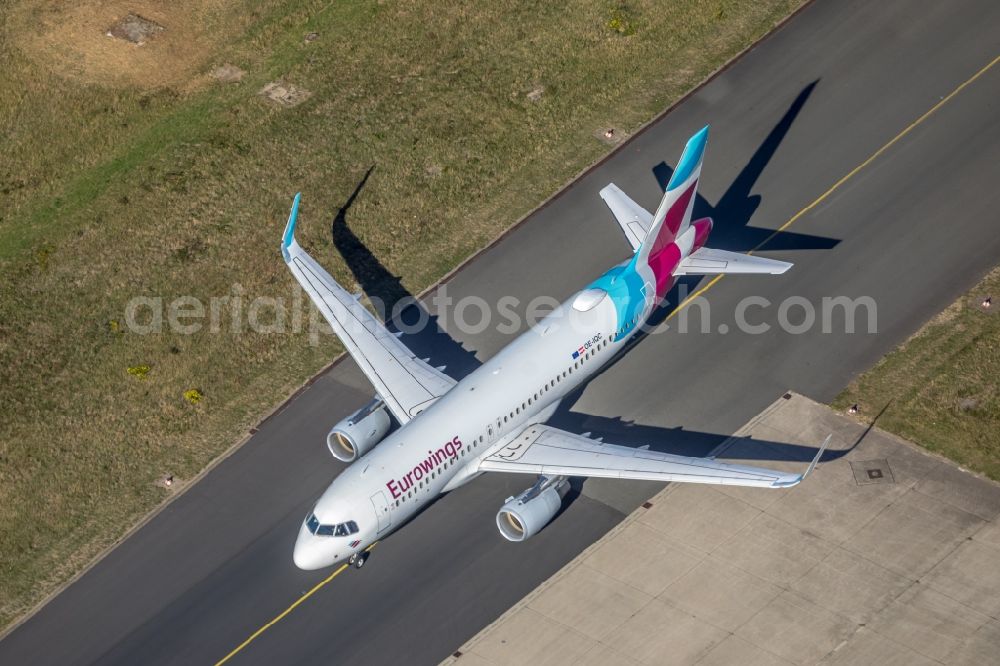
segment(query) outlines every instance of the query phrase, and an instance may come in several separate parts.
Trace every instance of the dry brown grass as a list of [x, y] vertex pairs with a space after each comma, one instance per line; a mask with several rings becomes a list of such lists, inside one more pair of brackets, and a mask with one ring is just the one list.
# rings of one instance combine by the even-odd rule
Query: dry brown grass
[[[185, 90], [207, 83], [209, 78], [201, 75], [207, 60], [246, 25], [241, 12], [234, 10], [244, 4], [234, 0], [200, 0], [194, 3], [147, 0], [112, 0], [68, 3], [55, 0], [16, 3], [9, 16], [8, 33], [13, 35], [15, 47], [43, 68], [78, 81], [106, 86], [134, 86], [145, 90], [171, 85]], [[164, 31], [140, 46], [106, 35], [108, 29], [131, 12], [164, 26]]]
[[[241, 285], [248, 296], [290, 296], [293, 286], [276, 248], [292, 193], [304, 191], [301, 238], [347, 284], [352, 278], [329, 244], [329, 219], [372, 164], [378, 168], [351, 210], [349, 224], [371, 251], [415, 293], [489, 241], [608, 149], [592, 133], [603, 125], [633, 131], [797, 6], [800, 0], [610, 3], [603, 0], [575, 0], [567, 6], [545, 3], [386, 2], [230, 1], [175, 3], [58, 3], [47, 0], [22, 0], [0, 6], [0, 344], [0, 623], [7, 623], [76, 571], [168, 494], [157, 482], [166, 472], [188, 480], [338, 351], [332, 339], [312, 348], [305, 333], [277, 336], [224, 327], [220, 333], [137, 335], [121, 330], [124, 306], [134, 295], [218, 297]], [[168, 29], [140, 48], [110, 39], [103, 31], [128, 10], [161, 22]], [[256, 93], [276, 79], [310, 90], [312, 97], [292, 109], [276, 108]], [[247, 71], [241, 83], [204, 85], [202, 77], [226, 61]], [[183, 397], [193, 387], [205, 396], [194, 406]], [[609, 28], [613, 10], [628, 29]], [[145, 380], [127, 369], [148, 364]], [[545, 93], [535, 102], [527, 94], [541, 86]]]

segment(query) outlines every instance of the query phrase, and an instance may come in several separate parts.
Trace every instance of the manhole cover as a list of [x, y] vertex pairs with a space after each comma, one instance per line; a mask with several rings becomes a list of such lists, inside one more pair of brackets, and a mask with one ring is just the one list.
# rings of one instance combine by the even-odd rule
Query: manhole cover
[[886, 458], [866, 461], [851, 461], [852, 470], [856, 481], [858, 485], [865, 485], [881, 483], [894, 483], [894, 478]]
[[130, 13], [107, 30], [107, 35], [116, 38], [125, 40], [137, 45], [141, 45], [165, 29], [162, 25], [134, 13]]

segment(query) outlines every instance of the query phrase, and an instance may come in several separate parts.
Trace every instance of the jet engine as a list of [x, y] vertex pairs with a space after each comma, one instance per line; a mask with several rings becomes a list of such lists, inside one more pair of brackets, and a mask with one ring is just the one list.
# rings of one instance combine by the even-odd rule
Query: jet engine
[[496, 516], [496, 522], [500, 532], [506, 539], [516, 542], [523, 541], [537, 533], [553, 518], [560, 508], [562, 500], [569, 488], [569, 482], [565, 476], [550, 477], [540, 476], [534, 485], [517, 496], [508, 498]]
[[333, 457], [345, 462], [351, 462], [363, 455], [384, 438], [391, 426], [391, 419], [381, 398], [377, 396], [371, 402], [352, 415], [337, 423], [327, 435], [327, 447]]

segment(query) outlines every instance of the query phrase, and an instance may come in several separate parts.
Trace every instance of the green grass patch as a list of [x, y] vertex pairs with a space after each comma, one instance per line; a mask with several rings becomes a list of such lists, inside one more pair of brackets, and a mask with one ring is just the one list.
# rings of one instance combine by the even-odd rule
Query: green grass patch
[[[209, 299], [229, 295], [292, 297], [294, 284], [280, 258], [278, 243], [293, 193], [304, 192], [299, 239], [348, 286], [353, 279], [330, 243], [329, 222], [368, 170], [377, 167], [347, 217], [353, 231], [411, 292], [419, 292], [492, 239], [608, 150], [593, 134], [601, 127], [635, 130], [797, 7], [801, 0], [638, 1], [574, 0], [567, 4], [541, 2], [322, 2], [306, 0], [210, 0], [181, 4], [137, 0], [129, 7], [166, 27], [142, 48], [120, 49], [100, 32], [110, 24], [101, 4], [16, 0], [0, 5], [0, 331], [0, 625], [7, 624], [64, 581], [227, 448], [274, 405], [339, 352], [334, 339], [310, 346], [306, 330], [279, 336], [221, 322], [218, 332], [135, 334], [125, 324], [125, 307], [132, 297]], [[301, 105], [282, 109], [257, 94], [265, 84], [281, 80], [312, 93]], [[240, 83], [213, 83], [206, 74], [226, 62], [247, 72]], [[170, 490], [157, 482], [169, 473], [178, 480]], [[187, 48], [169, 50], [173, 39]]]
[[994, 269], [981, 283], [926, 325], [898, 349], [887, 355], [873, 368], [858, 378], [835, 399], [834, 406], [844, 410], [856, 402], [868, 418], [886, 408], [876, 424], [880, 427], [947, 457], [965, 467], [1000, 481], [1000, 311], [1000, 303], [995, 302], [988, 312], [979, 305], [988, 294], [1000, 295], [1000, 269]]

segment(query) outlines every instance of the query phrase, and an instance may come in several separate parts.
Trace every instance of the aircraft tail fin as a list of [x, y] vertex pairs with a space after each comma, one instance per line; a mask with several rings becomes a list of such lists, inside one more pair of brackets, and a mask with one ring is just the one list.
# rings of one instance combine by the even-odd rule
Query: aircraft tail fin
[[640, 260], [656, 254], [681, 234], [689, 227], [708, 136], [709, 127], [705, 126], [688, 140], [680, 160], [667, 186], [662, 200], [653, 217], [647, 233], [637, 253]]

